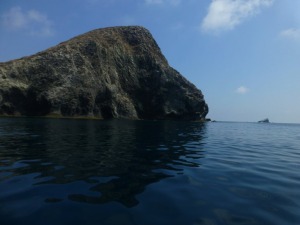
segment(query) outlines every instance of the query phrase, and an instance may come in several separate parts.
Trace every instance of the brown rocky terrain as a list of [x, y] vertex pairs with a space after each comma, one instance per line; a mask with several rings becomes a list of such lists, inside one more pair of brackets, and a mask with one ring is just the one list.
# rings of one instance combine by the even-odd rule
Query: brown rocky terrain
[[117, 27], [98, 29], [76, 37], [51, 48], [31, 56], [10, 61], [0, 64], [0, 115], [50, 116], [73, 117], [119, 118], [138, 119], [183, 119], [192, 120], [205, 119], [208, 109], [201, 91], [188, 81], [178, 72], [169, 66], [167, 61], [149, 31], [144, 28], [136, 26]]

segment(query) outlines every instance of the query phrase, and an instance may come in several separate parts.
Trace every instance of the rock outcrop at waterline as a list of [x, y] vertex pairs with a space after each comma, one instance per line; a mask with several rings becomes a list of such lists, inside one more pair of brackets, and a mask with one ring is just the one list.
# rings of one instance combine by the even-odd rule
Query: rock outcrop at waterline
[[49, 49], [31, 56], [3, 63], [0, 63], [0, 115], [47, 116], [51, 115], [71, 117], [86, 116], [105, 118], [156, 119], [186, 119], [191, 120], [204, 119], [209, 110], [201, 92], [178, 72], [169, 66], [167, 61], [149, 31], [144, 28], [136, 26], [117, 27], [98, 29], [76, 37]]

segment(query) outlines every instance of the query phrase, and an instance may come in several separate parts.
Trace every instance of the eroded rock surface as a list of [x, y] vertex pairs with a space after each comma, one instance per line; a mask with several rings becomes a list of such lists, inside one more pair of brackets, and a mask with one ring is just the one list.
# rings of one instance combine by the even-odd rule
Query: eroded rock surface
[[46, 116], [52, 115], [73, 117], [78, 116], [88, 116], [102, 118], [159, 119], [185, 119], [189, 120], [204, 119], [208, 112], [208, 108], [200, 91], [169, 65], [149, 31], [142, 27], [132, 26], [128, 27], [117, 27], [98, 29], [76, 37], [49, 49], [31, 56], [3, 63], [0, 63], [0, 114], [5, 115]]

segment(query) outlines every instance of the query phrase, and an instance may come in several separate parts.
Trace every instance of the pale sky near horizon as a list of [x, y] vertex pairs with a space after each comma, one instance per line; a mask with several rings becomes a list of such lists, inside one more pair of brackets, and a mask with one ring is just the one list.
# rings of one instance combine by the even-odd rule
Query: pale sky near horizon
[[281, 122], [300, 123], [300, 107], [299, 103], [300, 92], [300, 0], [62, 0], [1, 0], [0, 5], [0, 63], [36, 53], [78, 35], [94, 29], [113, 26], [128, 25], [138, 25], [146, 27], [151, 32], [170, 64], [184, 76], [202, 90], [210, 110], [208, 117], [220, 121], [245, 121], [254, 122], [268, 117], [271, 122]]

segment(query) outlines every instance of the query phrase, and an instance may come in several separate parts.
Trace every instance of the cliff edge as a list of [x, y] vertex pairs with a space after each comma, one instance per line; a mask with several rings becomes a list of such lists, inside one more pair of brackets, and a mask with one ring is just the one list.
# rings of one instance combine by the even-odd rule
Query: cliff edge
[[168, 65], [167, 61], [149, 31], [142, 27], [134, 26], [127, 27], [117, 27], [98, 29], [76, 37], [44, 51], [31, 56], [10, 61], [0, 64], [0, 115], [49, 116], [53, 115], [65, 117], [88, 116], [107, 119], [112, 118], [145, 119], [180, 119], [193, 120], [204, 119], [208, 111], [208, 107], [200, 90], [188, 81], [179, 73]]

